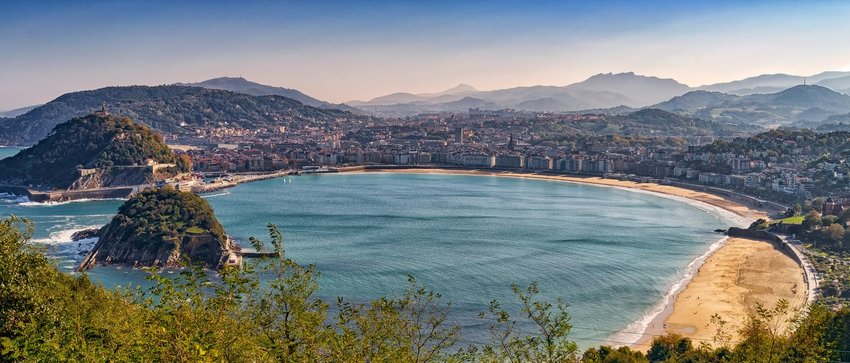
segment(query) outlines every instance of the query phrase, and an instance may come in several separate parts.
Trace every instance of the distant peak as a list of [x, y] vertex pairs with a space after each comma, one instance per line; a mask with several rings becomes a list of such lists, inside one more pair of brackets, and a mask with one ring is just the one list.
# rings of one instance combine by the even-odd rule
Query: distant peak
[[461, 83], [456, 86], [447, 90], [446, 90], [441, 93], [447, 94], [451, 94], [467, 92], [477, 92], [478, 90], [472, 86], [467, 84]]
[[816, 90], [826, 92], [835, 92], [825, 87], [819, 85], [807, 84], [801, 84], [789, 88], [781, 92], [785, 92], [801, 90]]
[[249, 81], [242, 77], [216, 77], [218, 78], [214, 78], [199, 82], [200, 83], [218, 82], [227, 81], [234, 81], [249, 82]]
[[658, 78], [658, 77], [635, 74], [632, 70], [628, 72], [623, 72], [615, 73], [611, 72], [605, 73], [599, 73], [590, 77], [589, 79], [610, 78], [621, 78], [625, 77], [632, 78]]

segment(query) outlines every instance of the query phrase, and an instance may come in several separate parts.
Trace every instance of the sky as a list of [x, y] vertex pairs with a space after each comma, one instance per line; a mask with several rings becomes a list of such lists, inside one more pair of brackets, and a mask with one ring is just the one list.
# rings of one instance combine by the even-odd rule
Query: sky
[[393, 92], [435, 92], [463, 83], [485, 90], [534, 85], [568, 85], [598, 73], [629, 72], [674, 79], [692, 86], [728, 81], [766, 73], [809, 75], [828, 70], [850, 70], [850, 2], [718, 1], [439, 1], [231, 1], [27, 1], [5, 0], [0, 3], [0, 110], [44, 103], [64, 93], [116, 85], [153, 85], [200, 81], [221, 76], [239, 76], [264, 84], [297, 89], [314, 97], [332, 102], [368, 99]]

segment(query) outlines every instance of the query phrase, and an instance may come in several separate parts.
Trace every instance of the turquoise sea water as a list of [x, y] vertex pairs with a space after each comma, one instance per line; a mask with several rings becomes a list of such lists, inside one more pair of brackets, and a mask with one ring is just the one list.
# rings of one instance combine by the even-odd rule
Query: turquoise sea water
[[[267, 237], [266, 223], [276, 223], [284, 233], [287, 254], [303, 264], [315, 263], [320, 271], [320, 296], [333, 300], [339, 295], [358, 302], [402, 291], [409, 273], [453, 302], [451, 321], [462, 326], [465, 342], [479, 342], [487, 336], [486, 324], [477, 317], [491, 299], [499, 299], [507, 309], [518, 307], [509, 286], [538, 280], [546, 298], [562, 297], [569, 303], [575, 327], [572, 335], [585, 346], [600, 344], [616, 331], [625, 329], [658, 305], [690, 264], [721, 237], [711, 231], [728, 226], [730, 222], [689, 204], [649, 194], [611, 188], [545, 181], [481, 176], [418, 174], [340, 174], [302, 176], [243, 184], [226, 192], [206, 195], [228, 233], [245, 244], [249, 236]], [[37, 224], [36, 240], [51, 246], [50, 252], [60, 260], [60, 267], [70, 270], [81, 258], [78, 254], [93, 242], [69, 243], [70, 231], [107, 223], [122, 201], [88, 201], [45, 206], [7, 197], [0, 204], [0, 215], [16, 214], [30, 218]], [[91, 271], [92, 278], [109, 286], [142, 283], [143, 271], [99, 267]]]
[[4, 158], [12, 156], [18, 153], [23, 148], [15, 147], [0, 146], [0, 159], [4, 159]]

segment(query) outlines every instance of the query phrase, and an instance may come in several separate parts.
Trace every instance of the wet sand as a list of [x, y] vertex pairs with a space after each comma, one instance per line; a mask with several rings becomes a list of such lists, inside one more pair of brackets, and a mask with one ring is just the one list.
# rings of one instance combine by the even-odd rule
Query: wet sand
[[716, 314], [728, 323], [724, 329], [733, 344], [738, 341], [738, 330], [743, 327], [750, 315], [755, 314], [756, 303], [768, 308], [773, 308], [781, 298], [790, 302], [790, 313], [781, 320], [787, 321], [806, 304], [806, 290], [801, 267], [788, 256], [778, 250], [769, 242], [739, 238], [730, 238], [722, 247], [709, 256], [696, 275], [678, 295], [668, 313], [650, 324], [641, 340], [635, 346], [643, 349], [647, 348], [653, 336], [666, 333], [677, 333], [693, 339], [696, 345], [703, 342], [714, 345], [718, 326], [711, 324], [711, 317]]

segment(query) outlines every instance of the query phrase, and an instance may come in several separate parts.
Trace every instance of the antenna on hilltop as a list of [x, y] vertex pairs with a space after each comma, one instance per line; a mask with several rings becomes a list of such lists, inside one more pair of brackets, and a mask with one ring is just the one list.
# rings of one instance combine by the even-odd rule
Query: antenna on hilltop
[[806, 84], [806, 79], [804, 76], [803, 83], [804, 87]]

